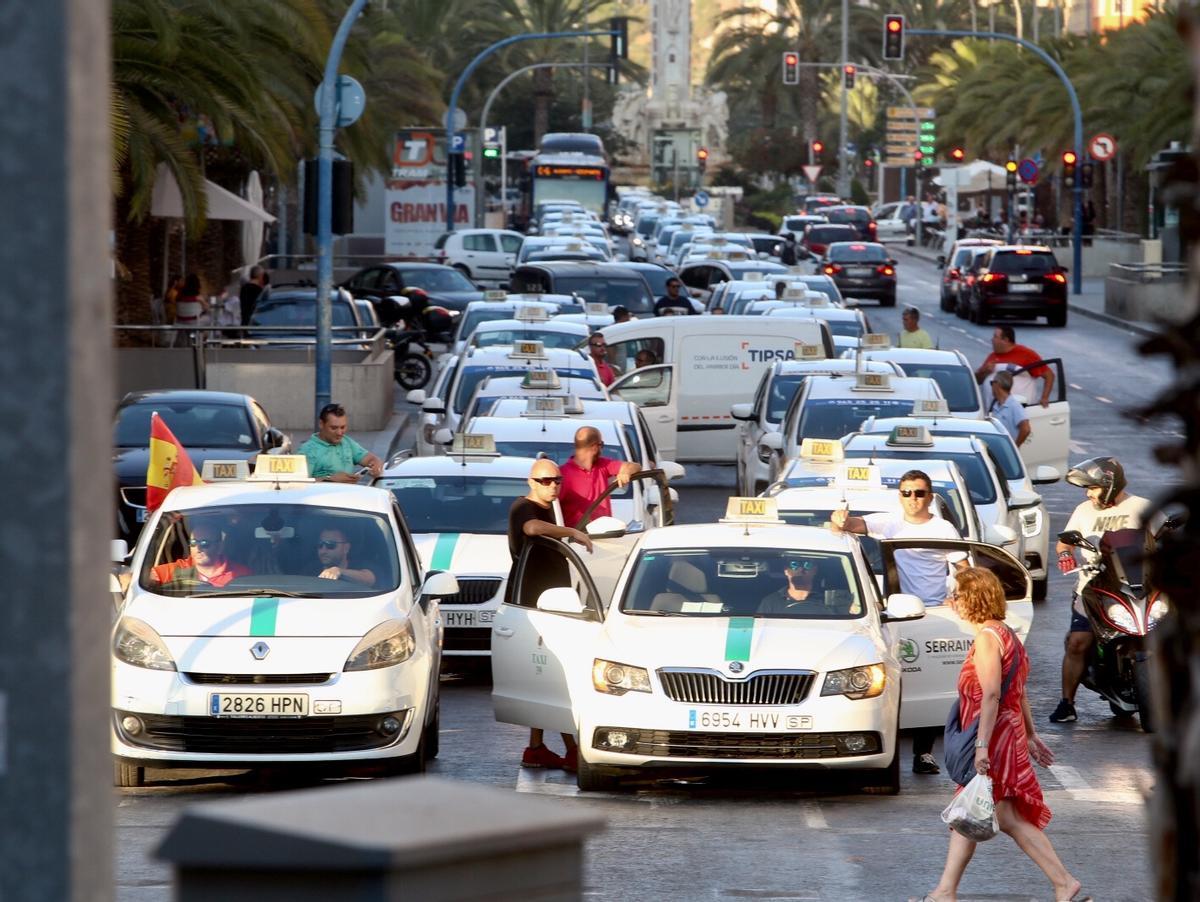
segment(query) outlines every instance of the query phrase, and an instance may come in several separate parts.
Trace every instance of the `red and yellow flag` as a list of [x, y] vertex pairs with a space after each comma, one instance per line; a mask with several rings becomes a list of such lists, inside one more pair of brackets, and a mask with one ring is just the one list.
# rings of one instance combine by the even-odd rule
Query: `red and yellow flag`
[[178, 486], [199, 485], [204, 484], [187, 453], [158, 414], [152, 414], [149, 444], [149, 457], [146, 481], [146, 511], [153, 511], [157, 509], [172, 489]]

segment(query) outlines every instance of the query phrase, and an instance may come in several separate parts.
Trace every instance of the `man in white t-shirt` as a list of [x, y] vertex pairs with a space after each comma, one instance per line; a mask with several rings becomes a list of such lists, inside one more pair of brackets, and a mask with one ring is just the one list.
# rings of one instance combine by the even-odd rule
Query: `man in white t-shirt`
[[[831, 527], [834, 532], [849, 532], [881, 539], [961, 539], [957, 529], [947, 520], [934, 516], [931, 511], [934, 495], [931, 479], [924, 471], [914, 469], [903, 474], [899, 482], [900, 517], [885, 511], [861, 517], [850, 516], [847, 509], [834, 511], [831, 516]], [[901, 591], [919, 597], [927, 606], [943, 605], [947, 592], [948, 565], [947, 552], [930, 549], [900, 549], [895, 552], [895, 560]], [[940, 771], [932, 753], [933, 743], [944, 730], [939, 727], [916, 730], [913, 743], [913, 773], [936, 774]]]
[[[1069, 470], [1066, 478], [1068, 482], [1086, 489], [1087, 499], [1073, 511], [1064, 531], [1077, 531], [1098, 547], [1105, 532], [1125, 529], [1140, 529], [1146, 524], [1157, 531], [1163, 521], [1162, 513], [1152, 514], [1152, 503], [1143, 497], [1128, 494], [1123, 468], [1116, 458], [1096, 457], [1085, 461]], [[1079, 574], [1075, 588], [1062, 668], [1062, 698], [1049, 718], [1054, 723], [1077, 721], [1074, 698], [1086, 666], [1087, 656], [1095, 640], [1091, 625], [1084, 613], [1081, 592], [1091, 575], [1085, 570]], [[1073, 546], [1057, 542], [1058, 567], [1063, 574], [1079, 569]], [[1098, 554], [1084, 550], [1083, 554], [1090, 564], [1099, 558]]]

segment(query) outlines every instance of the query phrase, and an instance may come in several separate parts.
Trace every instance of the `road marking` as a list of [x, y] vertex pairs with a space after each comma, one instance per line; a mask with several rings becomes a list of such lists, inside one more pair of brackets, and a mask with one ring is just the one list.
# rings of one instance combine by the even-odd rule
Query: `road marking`
[[806, 801], [797, 804], [806, 827], [817, 830], [827, 830], [829, 826], [822, 812], [818, 803]]
[[1069, 440], [1069, 447], [1072, 452], [1076, 454], [1085, 454], [1088, 446], [1084, 443], [1074, 440]]
[[1072, 791], [1089, 791], [1091, 788], [1084, 777], [1073, 767], [1065, 765], [1051, 765], [1049, 769], [1058, 780], [1065, 790]]
[[1083, 391], [1083, 386], [1073, 383], [1069, 383], [1070, 387], [1078, 391]]
[[1096, 400], [1108, 404], [1114, 403], [1109, 399], [1105, 397], [1101, 396], [1096, 396]]
[[555, 779], [548, 779], [553, 773], [548, 769], [541, 769], [519, 768], [515, 789], [520, 792], [556, 796], [579, 796], [579, 788], [573, 781], [568, 783], [559, 779], [566, 774], [559, 772], [554, 774]]
[[1146, 797], [1144, 793], [1135, 789], [1117, 790], [1094, 790], [1076, 768], [1065, 765], [1052, 765], [1049, 769], [1073, 800], [1087, 802], [1129, 805], [1145, 805]]

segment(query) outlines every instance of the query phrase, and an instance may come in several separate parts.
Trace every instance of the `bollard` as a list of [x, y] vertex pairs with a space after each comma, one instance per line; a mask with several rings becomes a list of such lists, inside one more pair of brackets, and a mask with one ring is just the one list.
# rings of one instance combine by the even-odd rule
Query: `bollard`
[[495, 788], [427, 776], [365, 782], [200, 803], [185, 810], [157, 851], [157, 857], [174, 864], [176, 902], [302, 902], [335, 899], [344, 902], [446, 902], [453, 900], [578, 900], [581, 895], [583, 839], [605, 828], [603, 818], [568, 810], [562, 805]]

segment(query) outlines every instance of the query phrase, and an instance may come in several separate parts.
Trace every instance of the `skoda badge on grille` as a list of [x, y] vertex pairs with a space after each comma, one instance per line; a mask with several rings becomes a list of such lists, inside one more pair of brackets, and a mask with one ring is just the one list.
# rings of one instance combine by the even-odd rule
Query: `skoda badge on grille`
[[739, 661], [730, 662], [729, 667], [730, 672], [737, 674], [742, 672], [744, 668], [743, 663]]
[[265, 660], [270, 651], [269, 647], [264, 641], [260, 641], [251, 646], [250, 651], [254, 658], [259, 661]]

